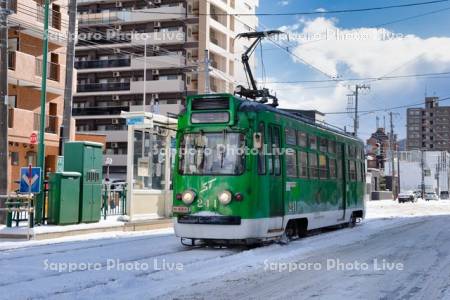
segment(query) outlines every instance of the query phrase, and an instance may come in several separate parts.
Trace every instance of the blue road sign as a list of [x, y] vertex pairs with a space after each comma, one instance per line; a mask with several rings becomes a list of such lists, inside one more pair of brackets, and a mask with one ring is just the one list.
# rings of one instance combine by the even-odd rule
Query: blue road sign
[[30, 168], [28, 167], [22, 167], [20, 173], [20, 190], [19, 188], [20, 193], [40, 193], [41, 191], [41, 168], [39, 167], [32, 167], [31, 170], [31, 175], [30, 172]]
[[133, 117], [127, 118], [127, 125], [140, 125], [144, 123], [144, 117], [142, 116], [138, 116], [140, 117]]

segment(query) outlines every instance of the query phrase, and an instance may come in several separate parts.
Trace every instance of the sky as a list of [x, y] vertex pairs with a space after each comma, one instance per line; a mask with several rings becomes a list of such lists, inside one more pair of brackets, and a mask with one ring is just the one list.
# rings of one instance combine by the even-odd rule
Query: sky
[[[376, 78], [387, 76], [450, 72], [450, 1], [413, 7], [353, 13], [285, 16], [259, 16], [259, 30], [279, 29], [289, 34], [289, 41], [284, 37], [262, 43], [262, 58], [259, 49], [255, 53], [258, 62], [257, 75], [260, 84], [276, 92], [281, 108], [316, 109], [325, 113], [345, 112], [343, 114], [326, 114], [326, 122], [353, 130], [353, 117], [347, 111], [349, 99], [357, 83], [369, 85], [371, 89], [361, 90], [359, 100], [360, 119], [358, 132], [360, 138], [367, 139], [376, 128], [376, 118], [379, 117], [379, 124], [382, 128], [385, 118], [387, 128], [389, 124], [389, 111], [385, 108], [422, 103], [425, 95], [445, 98], [450, 96], [450, 74], [445, 75], [385, 80], [369, 80], [338, 82], [325, 80], [336, 78]], [[425, 2], [425, 0], [405, 0], [397, 1], [375, 0], [368, 1], [342, 0], [337, 1], [261, 0], [257, 13], [272, 13], [338, 10], [373, 7]], [[406, 108], [393, 110], [394, 129], [401, 139], [406, 137]], [[319, 82], [284, 83], [287, 81], [325, 81]], [[439, 105], [450, 105], [449, 101], [442, 101]], [[294, 55], [281, 48], [288, 48]]]

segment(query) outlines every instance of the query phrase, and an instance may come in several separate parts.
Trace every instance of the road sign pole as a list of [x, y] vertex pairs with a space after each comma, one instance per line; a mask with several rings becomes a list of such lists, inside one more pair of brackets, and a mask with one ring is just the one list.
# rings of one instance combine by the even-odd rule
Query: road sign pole
[[[38, 166], [42, 169], [41, 178], [44, 178], [45, 170], [45, 135], [46, 105], [46, 96], [47, 74], [48, 52], [48, 41], [49, 21], [48, 23], [49, 15], [49, 0], [45, 0], [44, 15], [44, 20], [43, 49], [42, 68], [42, 74], [40, 108], [40, 126], [39, 135], [38, 158]], [[37, 196], [35, 207], [35, 219], [36, 223], [42, 223], [42, 218], [43, 213], [42, 211], [43, 203], [45, 200], [45, 193], [42, 188], [41, 191]], [[45, 180], [41, 180], [42, 184]]]

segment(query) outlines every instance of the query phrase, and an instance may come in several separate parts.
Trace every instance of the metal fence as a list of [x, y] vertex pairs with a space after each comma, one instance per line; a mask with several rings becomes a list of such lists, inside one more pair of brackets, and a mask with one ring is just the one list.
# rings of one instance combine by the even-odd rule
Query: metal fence
[[126, 184], [114, 185], [109, 184], [105, 184], [103, 187], [102, 215], [105, 220], [107, 216], [121, 215], [125, 215], [126, 213], [127, 188]]
[[[105, 184], [102, 188], [102, 198], [101, 215], [105, 220], [107, 216], [114, 216], [125, 215], [126, 213], [127, 188], [126, 184]], [[12, 211], [10, 217], [11, 222], [10, 223], [11, 226], [20, 226], [20, 224], [24, 222], [28, 222], [29, 216], [28, 212], [24, 211]], [[48, 189], [44, 189], [45, 197], [43, 211], [43, 224], [47, 224], [48, 214]]]

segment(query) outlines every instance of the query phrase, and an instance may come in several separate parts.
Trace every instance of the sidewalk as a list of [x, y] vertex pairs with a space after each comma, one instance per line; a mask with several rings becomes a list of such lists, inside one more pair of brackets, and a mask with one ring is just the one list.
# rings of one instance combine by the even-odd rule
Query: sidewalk
[[140, 231], [157, 229], [168, 228], [172, 228], [172, 220], [165, 218], [127, 222], [119, 221], [117, 216], [110, 216], [105, 220], [102, 219], [99, 223], [86, 223], [62, 226], [56, 225], [49, 225], [39, 226], [29, 229], [24, 221], [22, 226], [8, 228], [4, 225], [0, 225], [0, 243], [2, 239], [28, 239], [41, 240], [95, 233], [128, 231]]

